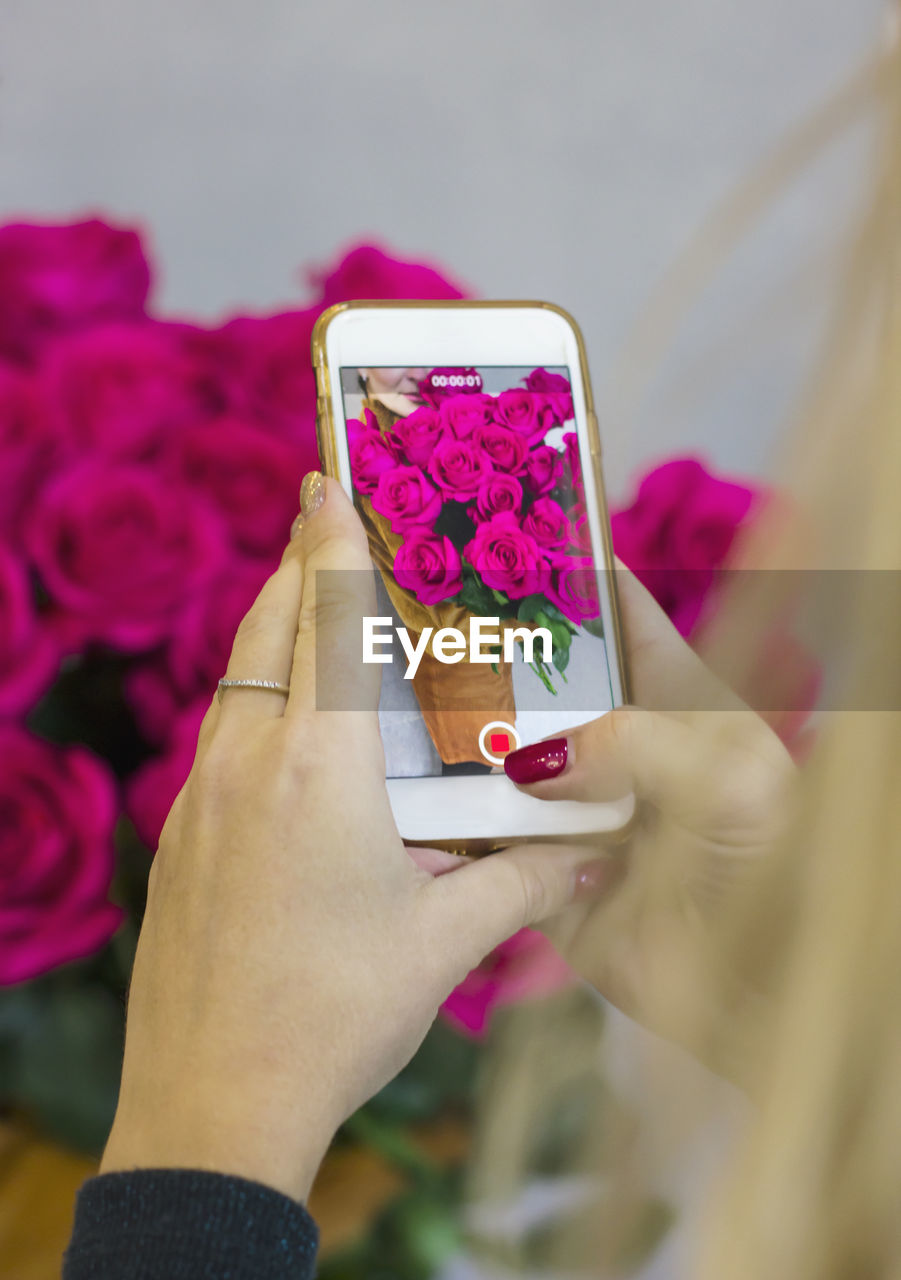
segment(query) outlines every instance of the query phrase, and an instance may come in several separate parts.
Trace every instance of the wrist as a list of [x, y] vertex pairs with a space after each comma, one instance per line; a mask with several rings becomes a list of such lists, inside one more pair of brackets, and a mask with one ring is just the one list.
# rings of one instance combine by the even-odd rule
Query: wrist
[[181, 1094], [174, 1104], [161, 1099], [145, 1103], [121, 1098], [100, 1165], [100, 1173], [121, 1172], [145, 1168], [189, 1168], [241, 1177], [267, 1185], [297, 1201], [305, 1202], [335, 1130], [304, 1118], [299, 1107], [275, 1108], [269, 1100], [262, 1106], [252, 1105], [253, 1091], [249, 1085], [238, 1099], [211, 1090]]

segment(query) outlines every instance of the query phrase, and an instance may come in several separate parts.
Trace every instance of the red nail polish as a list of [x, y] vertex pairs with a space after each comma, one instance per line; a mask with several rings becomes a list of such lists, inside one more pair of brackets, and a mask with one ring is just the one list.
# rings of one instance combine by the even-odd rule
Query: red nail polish
[[528, 745], [507, 755], [504, 760], [504, 768], [507, 775], [517, 785], [527, 785], [555, 777], [562, 773], [567, 763], [568, 745], [566, 738], [556, 738]]

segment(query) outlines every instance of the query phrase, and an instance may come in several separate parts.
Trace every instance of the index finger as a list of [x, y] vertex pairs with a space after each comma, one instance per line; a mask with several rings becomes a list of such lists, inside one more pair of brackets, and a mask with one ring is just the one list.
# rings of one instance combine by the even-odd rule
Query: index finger
[[[279, 566], [263, 585], [255, 601], [238, 626], [225, 676], [228, 680], [263, 680], [287, 686], [296, 636], [301, 592], [301, 569], [293, 544], [288, 545]], [[218, 717], [224, 725], [229, 724], [242, 728], [260, 719], [280, 717], [284, 711], [284, 695], [276, 689], [240, 687], [219, 690], [220, 709]]]
[[624, 639], [632, 686], [632, 699], [638, 705], [650, 710], [670, 712], [680, 718], [698, 710], [746, 710], [746, 704], [714, 674], [681, 635], [649, 591], [618, 558], [615, 567], [617, 588], [623, 623]]
[[299, 541], [303, 581], [286, 716], [290, 717], [311, 711], [360, 712], [371, 719], [378, 707], [380, 687], [380, 666], [363, 661], [363, 619], [376, 613], [375, 580], [366, 534], [349, 498], [334, 478], [318, 477], [318, 505], [304, 517]]

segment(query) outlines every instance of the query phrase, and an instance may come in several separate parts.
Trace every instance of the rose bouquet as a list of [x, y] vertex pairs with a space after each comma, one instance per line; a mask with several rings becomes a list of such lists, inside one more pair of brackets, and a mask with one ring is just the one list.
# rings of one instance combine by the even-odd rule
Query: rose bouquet
[[552, 638], [551, 664], [535, 657], [531, 665], [551, 693], [556, 693], [551, 677], [552, 666], [564, 681], [572, 643], [581, 628], [599, 635], [599, 606], [575, 432], [571, 386], [564, 376], [536, 368], [521, 381], [525, 385], [486, 395], [476, 370], [434, 369], [421, 385], [424, 404], [383, 432], [372, 409], [365, 408], [363, 418], [349, 423], [349, 450], [354, 487], [401, 538], [393, 563], [394, 579], [427, 607], [444, 602], [458, 603], [475, 615], [546, 627]]

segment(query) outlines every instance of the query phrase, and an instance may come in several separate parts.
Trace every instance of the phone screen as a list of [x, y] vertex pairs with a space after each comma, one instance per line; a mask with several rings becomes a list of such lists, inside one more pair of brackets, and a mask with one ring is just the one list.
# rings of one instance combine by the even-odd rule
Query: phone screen
[[497, 772], [509, 751], [600, 715], [615, 705], [597, 575], [606, 569], [592, 545], [568, 367], [472, 367], [342, 367], [340, 376], [354, 500], [366, 529], [377, 574], [378, 615], [364, 622], [364, 660], [382, 663], [380, 722], [389, 779]]

